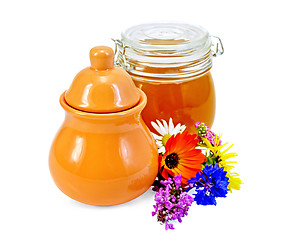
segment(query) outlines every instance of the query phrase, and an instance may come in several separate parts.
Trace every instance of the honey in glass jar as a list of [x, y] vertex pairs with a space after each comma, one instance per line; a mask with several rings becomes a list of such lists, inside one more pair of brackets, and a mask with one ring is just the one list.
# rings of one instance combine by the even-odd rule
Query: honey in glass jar
[[193, 25], [176, 23], [155, 23], [153, 24], [145, 24], [134, 26], [122, 32], [121, 40], [115, 40], [116, 44], [117, 64], [125, 69], [130, 75], [138, 88], [142, 89], [146, 93], [148, 100], [147, 104], [142, 113], [143, 119], [152, 132], [153, 128], [150, 122], [158, 119], [162, 119], [168, 122], [170, 117], [172, 118], [174, 123], [178, 123], [185, 124], [191, 133], [195, 132], [194, 124], [197, 122], [204, 122], [211, 128], [215, 115], [215, 92], [213, 80], [210, 71], [212, 67], [212, 57], [223, 54], [223, 47], [220, 39], [212, 36], [202, 27]]

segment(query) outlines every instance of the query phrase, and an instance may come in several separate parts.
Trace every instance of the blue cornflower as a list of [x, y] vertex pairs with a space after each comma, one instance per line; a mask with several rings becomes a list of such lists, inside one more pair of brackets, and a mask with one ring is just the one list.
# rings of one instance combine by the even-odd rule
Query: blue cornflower
[[228, 192], [228, 187], [229, 181], [228, 183], [229, 178], [225, 176], [227, 173], [222, 166], [219, 168], [218, 164], [213, 165], [206, 165], [203, 170], [197, 173], [195, 177], [187, 181], [188, 187], [187, 192], [193, 188], [196, 192], [194, 200], [197, 202], [197, 205], [216, 205], [216, 197], [225, 197]]

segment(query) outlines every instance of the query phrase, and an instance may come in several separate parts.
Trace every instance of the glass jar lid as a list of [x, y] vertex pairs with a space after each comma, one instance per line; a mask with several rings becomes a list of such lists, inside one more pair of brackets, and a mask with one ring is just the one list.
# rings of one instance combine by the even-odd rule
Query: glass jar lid
[[[173, 79], [173, 81], [184, 81], [184, 78], [188, 78], [198, 76], [210, 70], [212, 66], [212, 57], [223, 53], [223, 47], [220, 39], [212, 36], [202, 26], [180, 23], [152, 23], [133, 26], [122, 32], [121, 36], [121, 40], [114, 40], [116, 44], [116, 64], [123, 68], [131, 74], [143, 77], [154, 78], [151, 81], [158, 82], [171, 81], [168, 79]], [[151, 80], [145, 79], [146, 82]]]
[[123, 41], [128, 45], [135, 49], [148, 50], [171, 51], [182, 51], [194, 49], [199, 48], [205, 44], [209, 37], [209, 33], [205, 29], [200, 26], [186, 24], [172, 23], [159, 23], [155, 24], [144, 24], [131, 27], [124, 31], [121, 35]]

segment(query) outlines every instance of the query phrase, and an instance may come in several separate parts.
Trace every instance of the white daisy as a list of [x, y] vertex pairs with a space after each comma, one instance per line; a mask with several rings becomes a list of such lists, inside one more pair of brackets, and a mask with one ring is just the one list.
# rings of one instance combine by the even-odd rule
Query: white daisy
[[151, 124], [154, 128], [160, 135], [160, 136], [156, 134], [152, 133], [153, 136], [156, 141], [156, 144], [158, 148], [158, 152], [164, 154], [165, 152], [165, 145], [168, 140], [172, 135], [176, 135], [178, 133], [182, 133], [186, 128], [186, 126], [179, 123], [174, 127], [174, 125], [172, 121], [172, 118], [170, 118], [169, 121], [169, 126], [166, 121], [162, 119], [162, 124], [160, 120], [156, 120], [157, 124], [156, 123], [152, 121]]

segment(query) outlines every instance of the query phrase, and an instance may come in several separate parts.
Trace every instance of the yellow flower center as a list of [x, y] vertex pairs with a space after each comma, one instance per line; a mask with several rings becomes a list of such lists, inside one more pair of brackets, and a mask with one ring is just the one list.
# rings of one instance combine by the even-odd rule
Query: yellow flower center
[[165, 146], [168, 140], [172, 135], [168, 134], [167, 134], [163, 136], [162, 141], [163, 146]]

